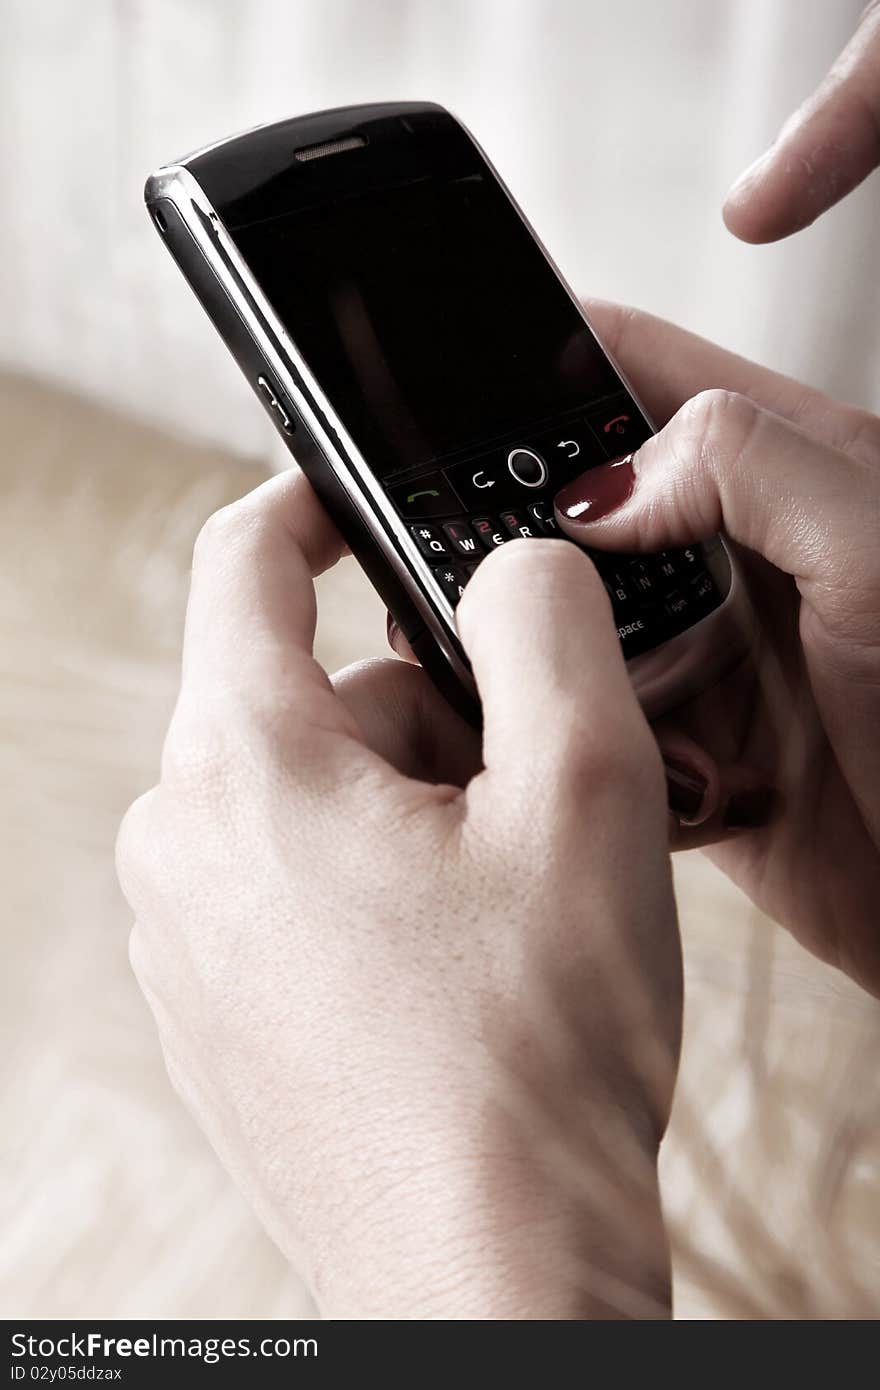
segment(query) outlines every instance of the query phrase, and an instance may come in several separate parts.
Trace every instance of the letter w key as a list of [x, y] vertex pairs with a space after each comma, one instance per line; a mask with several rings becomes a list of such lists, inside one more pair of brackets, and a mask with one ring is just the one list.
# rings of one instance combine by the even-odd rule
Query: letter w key
[[476, 539], [469, 527], [461, 523], [448, 523], [443, 526], [444, 532], [454, 551], [465, 556], [474, 554], [478, 549], [478, 544]]

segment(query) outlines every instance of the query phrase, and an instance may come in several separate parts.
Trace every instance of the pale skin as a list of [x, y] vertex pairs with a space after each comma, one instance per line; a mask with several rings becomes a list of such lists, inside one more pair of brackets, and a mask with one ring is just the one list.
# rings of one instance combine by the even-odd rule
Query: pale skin
[[635, 486], [625, 505], [592, 524], [562, 523], [568, 532], [599, 548], [652, 551], [707, 538], [720, 528], [730, 537], [760, 622], [750, 662], [655, 726], [659, 741], [706, 775], [708, 828], [715, 800], [725, 803], [725, 782], [750, 775], [775, 787], [780, 801], [767, 825], [734, 837], [715, 835], [709, 853], [754, 901], [816, 953], [880, 995], [880, 852], [880, 556], [876, 542], [880, 520], [880, 421], [651, 318], [612, 306], [592, 305], [594, 319], [618, 351], [656, 418], [670, 422], [634, 456]]
[[[630, 687], [598, 575], [577, 548], [551, 541], [512, 546], [481, 568], [460, 609], [459, 626], [483, 693], [484, 769], [475, 773], [473, 740], [418, 670], [394, 658], [360, 664], [329, 680], [310, 654], [316, 612], [312, 577], [339, 558], [341, 542], [302, 478], [285, 474], [213, 518], [196, 549], [180, 698], [166, 742], [160, 784], [129, 812], [119, 849], [123, 883], [139, 917], [131, 939], [134, 969], [158, 1020], [170, 1074], [223, 1159], [283, 1249], [305, 1272], [327, 1316], [559, 1316], [656, 1315], [668, 1306], [668, 1273], [653, 1165], [675, 1082], [680, 1007], [679, 949], [666, 843], [665, 792], [659, 754]], [[594, 1196], [586, 1200], [569, 1172], [569, 1127], [594, 1136]], [[583, 701], [615, 713], [599, 727], [583, 718]], [[577, 637], [543, 619], [548, 610], [570, 618]], [[636, 1026], [652, 1041], [647, 1058], [632, 1044]], [[537, 1141], [559, 1132], [548, 1159]]]
[[[119, 837], [119, 875], [136, 916], [131, 960], [156, 1018], [171, 1079], [269, 1231], [309, 1280], [325, 1317], [545, 1318], [660, 1317], [670, 1313], [669, 1267], [656, 1181], [656, 1156], [671, 1104], [680, 1038], [681, 978], [661, 746], [689, 759], [707, 775], [707, 808], [698, 831], [673, 827], [676, 838], [712, 840], [719, 865], [814, 951], [880, 993], [880, 744], [880, 563], [880, 422], [648, 317], [597, 303], [590, 315], [664, 430], [635, 456], [635, 488], [623, 507], [588, 527], [590, 545], [637, 550], [701, 539], [722, 525], [739, 547], [761, 625], [757, 676], [741, 671], [651, 730], [633, 696], [599, 577], [577, 548], [552, 541], [514, 541], [482, 563], [459, 607], [459, 629], [476, 674], [486, 718], [482, 744], [443, 703], [419, 669], [396, 658], [359, 664], [329, 679], [313, 658], [314, 576], [337, 561], [342, 544], [302, 477], [276, 478], [209, 522], [196, 548], [180, 697], [164, 749], [160, 784], [132, 806]], [[868, 172], [880, 154], [867, 112], [880, 112], [878, 6], [871, 6], [841, 68], [787, 132], [756, 180], [729, 200], [725, 217], [737, 234], [759, 241], [803, 226]], [[731, 784], [769, 780], [780, 798], [766, 826], [724, 833], [720, 811]], [[856, 150], [841, 175], [817, 180], [831, 129]], [[798, 182], [791, 149], [814, 171]]]

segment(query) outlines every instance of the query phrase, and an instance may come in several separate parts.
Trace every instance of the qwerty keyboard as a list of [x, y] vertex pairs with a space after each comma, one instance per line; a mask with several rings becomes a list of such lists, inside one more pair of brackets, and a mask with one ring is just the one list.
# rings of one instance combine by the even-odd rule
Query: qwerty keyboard
[[[629, 397], [618, 397], [595, 410], [516, 442], [509, 441], [481, 454], [387, 489], [450, 604], [454, 607], [481, 560], [494, 549], [516, 538], [561, 537], [552, 500], [560, 488], [591, 466], [633, 451], [650, 435], [649, 427]], [[625, 656], [636, 656], [680, 633], [718, 607], [723, 598], [706, 565], [702, 546], [689, 546], [656, 554], [624, 555], [588, 549], [609, 594]]]

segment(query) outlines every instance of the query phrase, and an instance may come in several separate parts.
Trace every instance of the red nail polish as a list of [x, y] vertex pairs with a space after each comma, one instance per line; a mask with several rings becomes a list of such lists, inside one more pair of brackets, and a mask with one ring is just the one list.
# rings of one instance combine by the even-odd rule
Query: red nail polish
[[556, 510], [570, 522], [586, 524], [591, 523], [609, 514], [624, 504], [632, 493], [635, 482], [633, 454], [592, 468], [562, 489], [555, 498]]

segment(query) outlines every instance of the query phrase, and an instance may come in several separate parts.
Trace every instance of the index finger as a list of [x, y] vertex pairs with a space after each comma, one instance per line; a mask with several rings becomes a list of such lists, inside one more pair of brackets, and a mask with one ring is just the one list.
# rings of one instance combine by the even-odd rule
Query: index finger
[[872, 0], [863, 14], [855, 34], [816, 91], [788, 121], [774, 145], [742, 175], [727, 195], [723, 213], [728, 227], [739, 239], [754, 243], [772, 242], [808, 226], [823, 212], [847, 195], [880, 163], [880, 2]]
[[337, 561], [345, 548], [342, 540], [304, 476], [296, 469], [275, 477], [212, 516], [203, 528], [195, 545], [191, 591], [187, 609], [183, 656], [182, 681], [184, 689], [239, 691], [257, 703], [280, 693], [295, 698], [302, 714], [344, 719], [344, 709], [334, 695], [329, 679], [312, 654], [317, 612], [313, 579]]
[[791, 421], [831, 447], [861, 457], [876, 457], [876, 420], [865, 411], [841, 403], [789, 377], [762, 366], [664, 320], [632, 308], [600, 300], [586, 300], [585, 307], [603, 342], [625, 371], [658, 427], [665, 425], [688, 399], [706, 390], [720, 387], [746, 396], [764, 408]]

